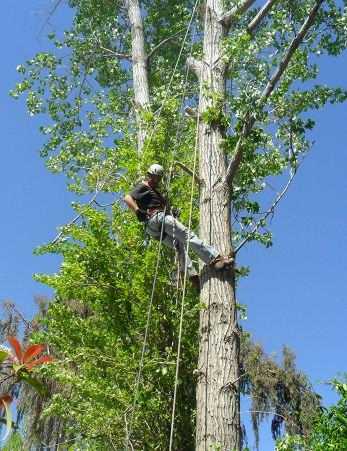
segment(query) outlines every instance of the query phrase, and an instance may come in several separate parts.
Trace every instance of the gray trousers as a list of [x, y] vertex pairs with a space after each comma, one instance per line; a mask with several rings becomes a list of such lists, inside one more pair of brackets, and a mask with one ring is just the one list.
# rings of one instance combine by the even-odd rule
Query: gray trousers
[[190, 277], [197, 274], [192, 262], [186, 252], [188, 237], [189, 239], [189, 246], [199, 257], [204, 263], [208, 264], [219, 255], [216, 249], [211, 246], [206, 244], [191, 231], [171, 215], [165, 215], [164, 212], [158, 212], [149, 219], [146, 224], [146, 232], [155, 239], [160, 240], [162, 228], [163, 226], [163, 237], [162, 242], [167, 246], [173, 249], [177, 249], [180, 267], [183, 272], [185, 269], [185, 265], [187, 265], [187, 272]]

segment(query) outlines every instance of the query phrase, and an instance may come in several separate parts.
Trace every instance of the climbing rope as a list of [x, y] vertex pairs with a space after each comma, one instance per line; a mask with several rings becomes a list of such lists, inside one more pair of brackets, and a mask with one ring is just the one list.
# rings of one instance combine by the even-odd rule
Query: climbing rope
[[[183, 324], [186, 291], [187, 273], [187, 257], [185, 263], [182, 298], [180, 316], [179, 330], [177, 352], [176, 365], [174, 389], [173, 405], [172, 410], [170, 433], [169, 451], [172, 451], [174, 433], [175, 417], [177, 397], [177, 393], [179, 374], [181, 351]], [[199, 101], [197, 113], [196, 128], [194, 152], [191, 189], [188, 229], [188, 234], [186, 248], [186, 257], [188, 255], [190, 244], [190, 238], [192, 223], [193, 202], [194, 196], [194, 188], [196, 173], [196, 167], [198, 150], [199, 140], [200, 112], [200, 104], [202, 95], [203, 81], [202, 71], [201, 70], [199, 88]], [[205, 11], [204, 27], [206, 30], [207, 16], [207, 7]]]
[[[159, 243], [156, 261], [156, 265], [149, 304], [148, 306], [144, 338], [138, 371], [135, 384], [134, 395], [129, 424], [129, 429], [126, 427], [126, 441], [125, 446], [127, 451], [129, 450], [129, 444], [131, 444], [131, 439], [132, 429], [139, 389], [143, 369], [145, 352], [147, 344], [152, 308], [159, 270], [160, 259], [164, 228], [164, 223], [162, 223]], [[172, 84], [174, 77], [176, 71], [188, 36], [195, 14], [198, 5], [201, 0], [196, 0], [185, 35], [181, 47], [170, 81], [167, 87], [163, 102], [158, 112], [150, 137], [148, 138], [150, 143], [158, 123], [160, 115]], [[188, 68], [187, 70], [184, 88], [184, 93], [182, 96], [182, 102], [181, 109], [184, 101], [186, 86], [188, 78]], [[174, 161], [174, 157], [171, 166], [167, 185], [169, 186], [172, 176]], [[127, 413], [125, 413], [125, 422], [127, 425]], [[192, 46], [191, 44], [190, 55], [192, 50]]]

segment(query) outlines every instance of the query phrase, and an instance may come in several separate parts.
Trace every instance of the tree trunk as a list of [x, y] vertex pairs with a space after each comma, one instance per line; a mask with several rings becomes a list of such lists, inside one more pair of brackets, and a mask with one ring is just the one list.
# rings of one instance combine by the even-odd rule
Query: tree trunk
[[146, 136], [146, 130], [143, 124], [141, 113], [148, 108], [150, 102], [149, 91], [147, 56], [145, 50], [145, 43], [143, 25], [139, 0], [127, 0], [126, 3], [131, 30], [132, 43], [131, 41], [132, 55], [133, 82], [135, 109], [137, 125], [138, 153], [140, 154], [142, 151]]
[[[241, 450], [239, 384], [239, 336], [236, 316], [234, 275], [232, 270], [220, 272], [205, 266], [201, 276], [202, 286], [201, 303], [207, 307], [200, 313], [200, 337], [197, 394], [197, 418], [196, 451], [214, 450], [237, 451]], [[217, 121], [208, 123], [201, 119], [199, 127], [199, 176], [202, 181], [200, 195], [200, 235], [202, 239], [216, 247], [222, 255], [232, 253], [230, 214], [230, 190], [217, 184], [226, 174], [227, 162], [221, 144], [224, 132], [222, 125]], [[204, 35], [204, 48], [201, 75], [204, 88], [200, 101], [200, 115], [219, 98], [225, 103], [225, 74], [226, 68], [221, 58], [221, 42], [226, 32], [225, 26], [217, 20], [223, 14], [222, 0], [207, 0], [207, 5]]]

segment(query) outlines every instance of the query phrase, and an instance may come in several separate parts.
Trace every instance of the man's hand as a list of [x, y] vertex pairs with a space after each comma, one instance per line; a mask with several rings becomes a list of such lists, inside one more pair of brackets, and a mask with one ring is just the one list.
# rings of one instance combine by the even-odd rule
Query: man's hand
[[179, 218], [181, 211], [179, 208], [175, 207], [171, 207], [171, 211], [170, 211], [172, 216], [176, 218]]
[[146, 211], [139, 208], [135, 211], [137, 217], [139, 221], [144, 222], [148, 219], [148, 216]]

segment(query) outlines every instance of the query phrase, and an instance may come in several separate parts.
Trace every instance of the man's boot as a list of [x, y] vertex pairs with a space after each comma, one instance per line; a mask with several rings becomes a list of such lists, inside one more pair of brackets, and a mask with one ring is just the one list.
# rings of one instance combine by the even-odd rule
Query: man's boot
[[234, 262], [234, 258], [231, 256], [220, 256], [221, 255], [218, 256], [210, 262], [210, 266], [214, 267], [217, 270], [222, 270], [228, 268], [232, 266]]

